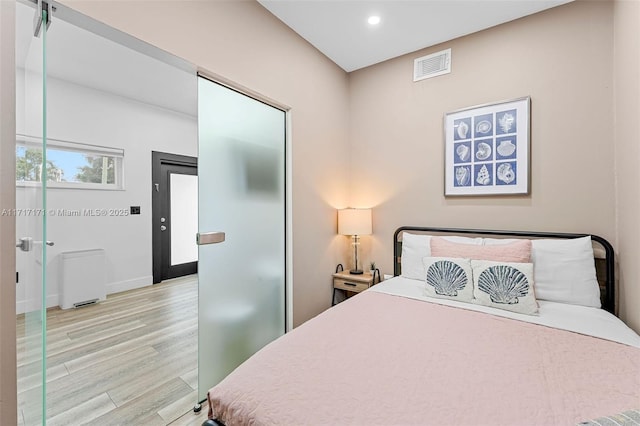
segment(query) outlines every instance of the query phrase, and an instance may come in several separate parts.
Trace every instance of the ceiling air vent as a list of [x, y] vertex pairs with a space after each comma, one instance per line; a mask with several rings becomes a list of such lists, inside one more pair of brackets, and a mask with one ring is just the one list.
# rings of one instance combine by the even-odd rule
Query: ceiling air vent
[[451, 49], [446, 49], [446, 50], [415, 59], [414, 62], [414, 82], [433, 77], [450, 73], [451, 71]]

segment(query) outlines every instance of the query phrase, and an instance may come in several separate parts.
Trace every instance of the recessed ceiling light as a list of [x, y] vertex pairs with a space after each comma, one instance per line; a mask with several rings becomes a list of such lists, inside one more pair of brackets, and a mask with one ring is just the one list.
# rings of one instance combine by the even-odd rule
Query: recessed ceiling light
[[371, 25], [376, 25], [380, 23], [381, 19], [379, 16], [377, 16], [373, 15], [375, 16], [370, 16], [368, 19], [368, 23]]

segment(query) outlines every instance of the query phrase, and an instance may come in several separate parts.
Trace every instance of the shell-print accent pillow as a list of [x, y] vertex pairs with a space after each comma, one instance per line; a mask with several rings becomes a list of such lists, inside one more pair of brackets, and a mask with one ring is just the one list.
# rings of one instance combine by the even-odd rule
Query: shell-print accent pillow
[[473, 293], [476, 303], [487, 306], [529, 315], [538, 314], [538, 305], [534, 294], [533, 263], [509, 263], [478, 260], [471, 260], [474, 285]]
[[423, 262], [425, 273], [425, 295], [430, 297], [450, 299], [465, 302], [471, 302], [473, 299], [473, 281], [471, 263], [470, 259], [458, 258], [434, 257], [424, 257]]

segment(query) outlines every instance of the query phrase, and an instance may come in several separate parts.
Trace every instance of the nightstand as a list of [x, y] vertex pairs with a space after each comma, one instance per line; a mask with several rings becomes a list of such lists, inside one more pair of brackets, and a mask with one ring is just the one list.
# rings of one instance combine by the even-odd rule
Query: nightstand
[[340, 290], [344, 291], [348, 298], [348, 293], [358, 293], [367, 289], [379, 281], [379, 277], [377, 276], [374, 284], [374, 277], [369, 272], [359, 275], [353, 275], [346, 271], [342, 271], [333, 274], [333, 290], [332, 307], [336, 304], [335, 300], [336, 290]]

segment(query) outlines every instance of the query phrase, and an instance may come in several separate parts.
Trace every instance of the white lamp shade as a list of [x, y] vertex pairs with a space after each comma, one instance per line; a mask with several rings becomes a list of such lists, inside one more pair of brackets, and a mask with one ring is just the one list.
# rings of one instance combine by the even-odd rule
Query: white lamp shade
[[360, 209], [348, 208], [344, 209], [338, 210], [338, 234], [345, 235], [367, 235], [372, 234], [372, 218], [371, 209]]

